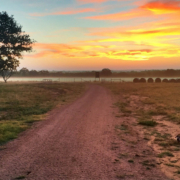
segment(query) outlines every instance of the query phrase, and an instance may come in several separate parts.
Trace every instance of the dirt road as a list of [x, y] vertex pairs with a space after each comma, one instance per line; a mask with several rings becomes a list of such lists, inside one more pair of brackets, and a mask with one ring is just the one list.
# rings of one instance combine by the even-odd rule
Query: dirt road
[[[92, 85], [83, 96], [70, 105], [62, 108], [53, 110], [48, 116], [48, 119], [35, 125], [30, 129], [25, 132], [17, 139], [7, 144], [5, 149], [0, 151], [0, 180], [6, 180], [20, 178], [43, 180], [61, 179], [80, 180], [78, 179], [89, 180], [106, 180], [119, 179], [124, 177], [118, 175], [123, 164], [119, 165], [117, 162], [117, 151], [112, 151], [112, 143], [116, 141], [121, 145], [121, 143], [118, 139], [114, 129], [117, 122], [112, 107], [113, 101], [110, 93], [104, 88], [96, 85]], [[127, 169], [131, 171], [132, 176], [124, 176], [125, 179], [161, 179], [167, 179], [158, 168], [149, 172], [150, 177], [148, 178], [146, 173], [140, 176], [136, 175], [143, 169], [138, 165], [136, 169], [134, 164], [128, 165]], [[122, 148], [124, 145], [122, 141]], [[123, 166], [126, 168], [127, 164]]]

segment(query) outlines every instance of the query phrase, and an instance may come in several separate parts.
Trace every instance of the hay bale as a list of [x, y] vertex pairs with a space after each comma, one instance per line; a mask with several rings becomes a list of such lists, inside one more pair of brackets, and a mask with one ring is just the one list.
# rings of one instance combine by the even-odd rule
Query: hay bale
[[169, 82], [172, 83], [176, 83], [176, 80], [174, 79], [170, 79]]
[[153, 83], [154, 82], [153, 78], [148, 78], [147, 82], [149, 83]]
[[170, 81], [167, 79], [163, 79], [162, 82], [167, 83]]
[[161, 83], [161, 79], [160, 78], [156, 78], [155, 81], [155, 83]]
[[138, 78], [134, 78], [133, 81], [134, 83], [138, 83], [139, 81], [139, 79]]
[[142, 83], [146, 83], [146, 79], [144, 78], [142, 78], [138, 81]]

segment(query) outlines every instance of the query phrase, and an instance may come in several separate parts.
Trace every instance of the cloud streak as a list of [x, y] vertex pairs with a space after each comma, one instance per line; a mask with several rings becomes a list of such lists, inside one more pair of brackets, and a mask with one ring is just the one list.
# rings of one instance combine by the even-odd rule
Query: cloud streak
[[90, 3], [103, 3], [109, 1], [107, 0], [77, 0], [77, 2], [85, 4]]
[[99, 9], [93, 8], [80, 8], [78, 9], [68, 9], [65, 11], [59, 11], [48, 13], [31, 13], [30, 16], [34, 16], [39, 17], [47, 16], [60, 15], [70, 15], [82, 13], [96, 12], [100, 10]]

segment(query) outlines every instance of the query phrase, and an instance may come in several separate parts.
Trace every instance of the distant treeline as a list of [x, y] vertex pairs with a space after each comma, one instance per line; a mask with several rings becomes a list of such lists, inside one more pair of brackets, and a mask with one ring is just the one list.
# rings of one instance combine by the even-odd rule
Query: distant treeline
[[[180, 77], [180, 70], [169, 69], [165, 70], [153, 70], [135, 71], [124, 71], [114, 72], [107, 68], [105, 68], [100, 71], [100, 77]], [[93, 77], [95, 76], [95, 72], [97, 72], [98, 71], [91, 71], [73, 72], [61, 71], [57, 71], [39, 70], [41, 71], [31, 70], [30, 71], [26, 68], [22, 68], [22, 69], [16, 72], [14, 72], [14, 76], [19, 77]]]

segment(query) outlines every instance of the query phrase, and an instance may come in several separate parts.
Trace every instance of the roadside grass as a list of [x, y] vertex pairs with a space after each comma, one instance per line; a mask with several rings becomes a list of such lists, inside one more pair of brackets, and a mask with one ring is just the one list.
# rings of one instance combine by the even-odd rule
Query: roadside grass
[[50, 84], [46, 83], [10, 83], [6, 84], [2, 83], [0, 85], [0, 141], [0, 145], [1, 145], [17, 137], [19, 133], [25, 130], [35, 122], [43, 119], [45, 114], [57, 105], [61, 104], [62, 105], [72, 101], [84, 91], [85, 85], [81, 83], [54, 83]]
[[128, 109], [128, 103], [120, 102], [118, 102], [114, 104], [115, 106], [119, 108], [120, 112], [127, 114], [125, 113], [131, 113], [131, 111], [132, 110]]

